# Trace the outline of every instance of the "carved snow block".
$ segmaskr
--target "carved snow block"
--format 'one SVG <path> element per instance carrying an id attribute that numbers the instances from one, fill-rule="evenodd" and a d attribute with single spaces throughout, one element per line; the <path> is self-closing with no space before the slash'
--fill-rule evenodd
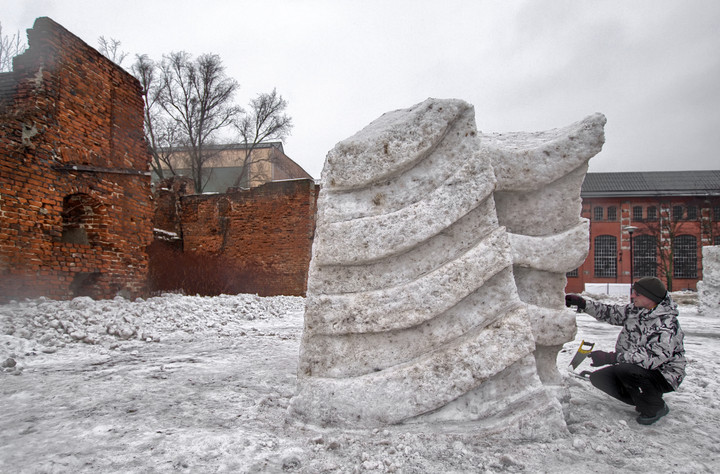
<path id="1" fill-rule="evenodd" d="M 697 283 L 698 297 L 698 311 L 707 315 L 720 316 L 720 246 L 704 246 L 702 249 L 702 265 L 703 279 Z"/>
<path id="2" fill-rule="evenodd" d="M 590 159 L 600 151 L 604 143 L 604 127 L 606 120 L 602 114 L 594 114 L 581 121 L 560 129 L 531 133 L 521 132 L 480 135 L 483 149 L 491 158 L 497 180 L 495 196 L 499 223 L 507 229 L 513 252 L 514 278 L 521 300 L 527 303 L 536 344 L 535 356 L 540 377 L 545 384 L 560 384 L 561 377 L 557 369 L 557 355 L 563 344 L 573 340 L 576 331 L 575 315 L 564 308 L 564 289 L 567 282 L 565 274 L 579 267 L 585 260 L 589 247 L 589 222 L 581 216 L 582 205 L 580 193 Z"/>
<path id="3" fill-rule="evenodd" d="M 513 166 L 535 166 L 529 161 L 510 165 L 497 180 L 493 160 L 503 160 L 503 146 L 485 147 L 476 129 L 473 107 L 461 100 L 428 100 L 410 108 L 387 113 L 330 151 L 323 170 L 306 304 L 305 323 L 300 352 L 298 386 L 289 411 L 304 420 L 322 425 L 377 426 L 385 424 L 439 421 L 473 421 L 473 427 L 489 430 L 516 427 L 527 437 L 566 430 L 559 402 L 547 393 L 537 372 L 536 339 L 549 346 L 575 333 L 574 318 L 563 317 L 556 285 L 543 284 L 537 294 L 550 287 L 559 301 L 519 295 L 514 272 L 514 258 L 523 259 L 515 268 L 539 269 L 564 275 L 565 265 L 546 263 L 563 255 L 566 242 L 584 231 L 587 247 L 587 226 L 579 221 L 579 205 L 573 210 L 572 225 L 561 225 L 552 233 L 544 220 L 542 233 L 533 233 L 519 226 L 511 235 L 499 221 L 494 193 L 502 181 L 506 194 L 513 194 Z M 544 172 L 545 185 L 522 188 L 525 193 L 564 179 L 580 187 L 584 171 L 579 164 L 554 178 Z M 556 308 L 557 321 L 544 309 L 542 314 L 531 314 L 523 297 L 534 301 L 530 308 Z M 547 238 L 555 255 L 544 255 L 533 238 Z M 557 199 L 568 193 L 559 185 Z M 511 211 L 511 199 L 503 210 Z"/>

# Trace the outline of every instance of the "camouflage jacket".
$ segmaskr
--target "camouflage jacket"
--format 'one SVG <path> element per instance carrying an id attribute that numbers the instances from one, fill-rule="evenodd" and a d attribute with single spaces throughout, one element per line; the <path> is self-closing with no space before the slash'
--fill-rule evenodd
<path id="1" fill-rule="evenodd" d="M 633 304 L 625 305 L 611 305 L 588 301 L 584 311 L 599 320 L 618 326 L 623 326 L 616 343 L 617 362 L 631 363 L 650 370 L 658 369 L 673 388 L 677 389 L 685 375 L 686 360 L 683 342 L 684 334 L 677 319 L 678 314 L 677 305 L 669 295 L 652 310 L 635 307 Z"/>

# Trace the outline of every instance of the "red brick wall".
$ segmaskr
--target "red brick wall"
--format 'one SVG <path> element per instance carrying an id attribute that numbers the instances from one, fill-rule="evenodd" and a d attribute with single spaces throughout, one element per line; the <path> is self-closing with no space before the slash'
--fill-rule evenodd
<path id="1" fill-rule="evenodd" d="M 28 32 L 29 50 L 14 59 L 14 71 L 0 75 L 0 227 L 0 300 L 44 295 L 54 298 L 68 298 L 82 294 L 97 297 L 113 297 L 119 292 L 134 296 L 143 293 L 148 261 L 144 249 L 152 239 L 149 157 L 143 136 L 143 107 L 139 83 L 130 75 L 49 18 L 39 18 Z M 87 241 L 75 241 L 64 237 L 74 227 L 81 227 Z M 80 221 L 67 223 L 78 212 L 85 215 Z M 73 195 L 82 195 L 75 199 L 65 199 Z"/>
<path id="2" fill-rule="evenodd" d="M 154 211 L 153 224 L 154 228 L 164 232 L 157 234 L 156 237 L 169 240 L 174 237 L 178 239 L 182 239 L 182 228 L 180 220 L 181 204 L 181 198 L 187 194 L 194 192 L 194 183 L 191 178 L 182 176 L 174 176 L 161 181 L 155 186 L 154 201 Z"/>
<path id="3" fill-rule="evenodd" d="M 244 289 L 264 296 L 277 295 L 305 295 L 315 222 L 317 188 L 313 181 L 304 179 L 269 183 L 252 189 L 225 194 L 207 195 L 191 195 L 183 197 L 181 214 L 184 251 L 222 257 L 229 268 L 236 267 L 239 273 L 251 270 L 254 274 L 253 282 L 254 288 Z"/>

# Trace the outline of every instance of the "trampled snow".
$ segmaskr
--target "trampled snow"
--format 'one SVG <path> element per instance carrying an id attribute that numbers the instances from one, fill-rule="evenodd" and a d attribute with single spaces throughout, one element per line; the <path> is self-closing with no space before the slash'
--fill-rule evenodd
<path id="1" fill-rule="evenodd" d="M 563 348 L 557 360 L 571 397 L 563 406 L 570 435 L 547 441 L 510 440 L 477 435 L 470 424 L 394 425 L 379 429 L 339 429 L 301 424 L 287 415 L 287 406 L 295 391 L 299 343 L 303 321 L 304 298 L 292 297 L 261 298 L 253 295 L 201 297 L 170 295 L 134 301 L 122 299 L 95 301 L 85 297 L 62 302 L 42 298 L 0 305 L 0 397 L 0 472 L 336 472 L 717 472 L 720 468 L 720 314 L 699 314 L 694 299 L 677 293 L 688 361 L 687 377 L 677 392 L 665 395 L 671 413 L 652 426 L 637 425 L 633 408 L 611 398 L 567 372 L 569 361 L 582 340 L 595 342 L 597 349 L 612 350 L 619 329 L 579 313 L 577 338 Z M 577 371 L 592 369 L 586 360 Z"/>

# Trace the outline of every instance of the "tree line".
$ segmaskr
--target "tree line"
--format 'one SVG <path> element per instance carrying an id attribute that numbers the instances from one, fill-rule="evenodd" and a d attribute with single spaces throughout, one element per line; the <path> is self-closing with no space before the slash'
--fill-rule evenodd
<path id="1" fill-rule="evenodd" d="M 287 102 L 275 89 L 267 93 L 260 93 L 249 102 L 247 110 L 235 103 L 235 96 L 240 86 L 236 79 L 227 76 L 225 67 L 219 55 L 208 53 L 195 57 L 184 51 L 167 53 L 158 62 L 145 54 L 137 55 L 129 70 L 141 82 L 144 105 L 144 132 L 152 156 L 151 167 L 160 179 L 176 174 L 176 162 L 172 158 L 173 151 L 182 149 L 187 160 L 182 165 L 189 168 L 196 193 L 202 193 L 210 177 L 208 166 L 223 149 L 222 143 L 232 142 L 244 144 L 242 156 L 238 161 L 241 176 L 249 172 L 249 164 L 254 150 L 263 142 L 285 140 L 292 128 L 292 119 L 286 114 Z M 99 39 L 99 51 L 120 66 L 127 55 L 120 50 L 120 42 L 114 39 L 106 40 L 102 35 Z"/>

